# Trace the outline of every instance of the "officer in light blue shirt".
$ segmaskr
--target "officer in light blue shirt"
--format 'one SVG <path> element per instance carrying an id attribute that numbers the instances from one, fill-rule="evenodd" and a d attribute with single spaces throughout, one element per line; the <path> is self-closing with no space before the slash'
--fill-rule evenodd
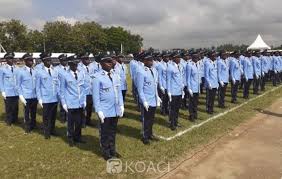
<path id="1" fill-rule="evenodd" d="M 225 51 L 221 51 L 219 55 L 219 57 L 217 61 L 217 65 L 218 81 L 219 85 L 218 92 L 218 106 L 221 108 L 225 108 L 225 99 L 226 89 L 228 85 L 229 81 L 229 69 L 230 59 L 230 57 L 228 62 L 227 60 L 227 54 Z"/>
<path id="2" fill-rule="evenodd" d="M 74 57 L 76 56 L 69 56 L 68 59 L 69 70 L 63 74 L 60 80 L 60 97 L 63 108 L 67 113 L 67 131 L 69 146 L 72 147 L 76 143 L 86 143 L 81 138 L 81 128 L 83 117 L 83 111 L 86 106 L 86 102 L 87 88 L 88 86 L 85 81 L 85 73 L 77 69 L 78 64 L 79 60 Z"/>
<path id="3" fill-rule="evenodd" d="M 261 61 L 259 60 L 260 54 L 260 52 L 256 51 L 253 54 L 252 59 L 252 63 L 254 71 L 254 76 L 253 87 L 254 85 L 253 92 L 254 94 L 258 95 L 259 86 L 260 82 L 261 72 Z"/>
<path id="4" fill-rule="evenodd" d="M 178 120 L 179 110 L 181 105 L 180 101 L 184 98 L 185 93 L 184 92 L 183 73 L 183 69 L 180 63 L 180 54 L 176 52 L 175 52 L 171 54 L 172 59 L 173 59 L 171 63 L 168 65 L 167 72 L 167 88 L 170 105 L 170 111 L 169 115 L 170 127 L 171 130 L 176 130 L 176 127 L 180 127 L 180 125 L 178 125 Z"/>
<path id="5" fill-rule="evenodd" d="M 201 78 L 200 69 L 201 71 L 198 61 L 200 60 L 198 52 L 192 52 L 192 61 L 186 65 L 186 75 L 187 89 L 189 96 L 189 120 L 193 122 L 198 118 L 197 112 L 198 108 L 198 103 L 200 91 Z"/>
<path id="6" fill-rule="evenodd" d="M 61 81 L 63 74 L 67 72 L 69 69 L 67 56 L 66 54 L 62 54 L 58 56 L 58 58 L 60 62 L 60 64 L 55 67 L 55 69 L 58 73 L 59 81 Z M 59 100 L 60 104 L 60 120 L 63 124 L 64 123 L 66 122 L 67 114 L 65 110 L 63 108 L 60 101 Z"/>
<path id="7" fill-rule="evenodd" d="M 269 63 L 270 61 L 268 59 L 267 52 L 266 50 L 264 51 L 263 52 L 259 59 L 261 63 L 261 84 L 260 82 L 261 90 L 264 91 L 265 89 L 265 85 L 267 78 L 267 76 L 269 68 Z"/>
<path id="8" fill-rule="evenodd" d="M 158 78 L 159 76 L 158 83 L 158 87 L 160 92 L 159 95 L 160 96 L 162 101 L 161 106 L 161 114 L 164 115 L 168 115 L 169 113 L 168 105 L 169 99 L 168 101 L 167 84 L 167 71 L 169 59 L 169 55 L 171 55 L 167 52 L 164 52 L 162 55 L 162 61 L 161 61 L 159 66 L 157 70 L 158 72 Z"/>
<path id="9" fill-rule="evenodd" d="M 132 94 L 133 96 L 135 101 L 137 102 L 137 90 L 135 86 L 135 80 L 134 82 L 135 77 L 135 74 L 138 61 L 137 62 L 138 53 L 134 53 L 133 55 L 133 59 L 131 60 L 130 61 L 129 66 L 129 70 L 132 83 Z"/>
<path id="10" fill-rule="evenodd" d="M 121 82 L 121 87 L 123 98 L 124 102 L 125 100 L 125 98 L 127 90 L 127 80 L 126 82 L 127 73 L 128 73 L 126 64 L 123 62 L 124 56 L 125 55 L 119 54 L 117 57 L 117 62 L 119 63 L 120 67 L 120 74 L 119 74 Z"/>
<path id="11" fill-rule="evenodd" d="M 78 69 L 79 71 L 83 71 L 85 75 L 86 93 L 86 105 L 84 113 L 83 111 L 83 116 L 82 127 L 86 127 L 86 125 L 92 125 L 91 122 L 91 118 L 93 106 L 93 99 L 92 95 L 93 95 L 92 85 L 94 78 L 95 72 L 94 68 L 90 64 L 91 61 L 90 60 L 89 53 L 80 53 L 82 54 L 78 54 L 77 58 L 81 60 L 79 64 L 78 65 Z M 94 94 L 95 96 L 95 93 Z"/>
<path id="12" fill-rule="evenodd" d="M 4 56 L 6 63 L 5 65 L 1 66 L 0 71 L 0 87 L 1 93 L 5 103 L 5 107 L 6 119 L 5 121 L 8 126 L 18 121 L 18 99 L 19 101 L 18 93 L 18 89 L 16 80 L 16 76 L 18 72 L 19 68 L 15 65 L 14 52 L 9 52 L 11 53 L 6 53 Z"/>
<path id="13" fill-rule="evenodd" d="M 52 67 L 51 62 L 52 64 L 51 54 L 49 53 L 43 52 L 41 55 L 42 63 L 43 61 L 44 67 L 41 69 L 37 69 L 36 84 L 36 92 L 39 105 L 43 108 L 43 125 L 44 135 L 45 139 L 50 139 L 51 134 L 52 135 L 56 135 L 55 130 L 55 124 L 57 112 L 57 106 L 59 99 L 59 76 L 57 71 Z"/>
<path id="14" fill-rule="evenodd" d="M 33 58 L 32 54 L 28 53 L 24 54 L 22 58 L 25 62 L 25 66 L 20 69 L 17 75 L 17 79 L 19 96 L 20 101 L 24 104 L 24 117 L 25 129 L 25 133 L 30 133 L 36 126 L 36 120 L 37 102 L 38 104 L 36 93 L 36 72 L 33 68 Z"/>
<path id="15" fill-rule="evenodd" d="M 277 86 L 277 85 L 279 81 L 279 68 L 280 64 L 279 59 L 279 52 L 277 51 L 275 52 L 273 52 L 271 66 L 272 76 L 273 82 L 273 86 Z"/>
<path id="16" fill-rule="evenodd" d="M 239 85 L 241 78 L 241 72 L 242 72 L 240 64 L 240 60 L 239 53 L 236 51 L 235 50 L 232 54 L 232 59 L 230 61 L 230 69 L 231 87 L 231 97 L 232 95 L 231 103 L 236 103 L 237 101 L 237 94 Z"/>
<path id="17" fill-rule="evenodd" d="M 142 133 L 143 135 L 142 140 L 145 145 L 149 144 L 151 142 L 148 140 L 154 140 L 155 138 L 153 135 L 153 127 L 155 115 L 156 107 L 160 105 L 161 99 L 159 98 L 157 90 L 158 76 L 157 70 L 153 67 L 153 57 L 150 53 L 146 53 L 148 54 L 145 54 L 142 60 L 144 64 L 144 67 L 138 71 L 137 76 L 137 87 L 141 105 L 142 106 L 141 111 L 143 117 L 142 126 Z"/>
<path id="18" fill-rule="evenodd" d="M 104 54 L 100 54 L 98 58 L 97 58 L 100 62 L 102 69 L 101 71 L 97 73 L 93 82 L 93 92 L 97 93 L 93 97 L 95 112 L 97 113 L 100 120 L 100 145 L 102 150 L 103 158 L 107 160 L 113 157 L 120 157 L 120 154 L 116 152 L 115 142 L 118 118 L 123 116 L 124 112 L 124 106 L 122 93 L 120 87 L 120 81 L 118 75 L 112 71 L 113 65 L 111 56 Z"/>
<path id="19" fill-rule="evenodd" d="M 245 76 L 244 73 L 244 67 L 243 69 L 244 65 L 245 61 L 244 63 L 246 57 L 244 56 L 245 54 L 245 52 L 241 52 L 240 56 L 239 57 L 239 62 L 241 70 L 241 77 L 240 84 L 239 88 L 242 89 L 243 89 L 243 87 L 246 82 Z"/>
<path id="20" fill-rule="evenodd" d="M 250 98 L 249 97 L 249 89 L 251 84 L 252 84 L 254 72 L 252 63 L 251 58 L 251 53 L 248 51 L 246 51 L 245 58 L 243 62 L 243 70 L 245 79 L 244 90 L 243 97 L 246 99 Z"/>
<path id="21" fill-rule="evenodd" d="M 212 114 L 213 114 L 214 110 L 213 111 L 215 97 L 216 95 L 217 88 L 219 87 L 218 80 L 218 75 L 216 61 L 216 53 L 215 51 L 211 51 L 208 55 L 208 59 L 206 61 L 204 65 L 205 75 L 205 85 L 207 90 L 206 99 L 206 109 L 207 113 Z"/>

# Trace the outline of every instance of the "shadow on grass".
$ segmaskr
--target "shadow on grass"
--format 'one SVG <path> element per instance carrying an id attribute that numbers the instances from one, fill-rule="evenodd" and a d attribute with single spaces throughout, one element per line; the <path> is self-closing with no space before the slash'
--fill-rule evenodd
<path id="1" fill-rule="evenodd" d="M 282 114 L 272 112 L 268 110 L 258 109 L 254 109 L 257 111 L 263 114 L 269 115 L 282 118 Z"/>

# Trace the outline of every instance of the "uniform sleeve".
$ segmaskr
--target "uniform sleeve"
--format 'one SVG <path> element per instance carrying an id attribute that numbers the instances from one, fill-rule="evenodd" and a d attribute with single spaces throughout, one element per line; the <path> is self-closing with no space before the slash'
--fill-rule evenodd
<path id="1" fill-rule="evenodd" d="M 100 80 L 99 82 L 98 78 L 94 78 L 93 81 L 93 95 L 92 95 L 94 107 L 95 108 L 95 112 L 97 112 L 101 111 L 100 106 Z"/>
<path id="2" fill-rule="evenodd" d="M 161 66 L 157 69 L 158 75 L 158 83 L 160 87 L 163 87 L 162 80 L 162 70 L 163 70 Z"/>
<path id="3" fill-rule="evenodd" d="M 204 73 L 205 79 L 207 83 L 208 87 L 210 84 L 209 72 L 209 68 L 210 68 L 208 63 L 205 63 L 204 66 Z"/>
<path id="4" fill-rule="evenodd" d="M 172 71 L 170 68 L 171 67 L 168 67 L 167 72 L 167 92 L 170 93 L 171 93 L 172 89 L 171 90 L 171 85 Z"/>
<path id="5" fill-rule="evenodd" d="M 59 95 L 60 93 L 60 98 L 62 106 L 66 104 L 65 95 L 66 87 L 67 83 L 66 85 L 67 82 L 64 76 L 61 76 L 60 83 L 60 90 Z"/>
<path id="6" fill-rule="evenodd" d="M 119 104 L 120 106 L 124 106 L 123 95 L 122 94 L 122 90 L 120 89 L 118 90 L 119 92 L 118 96 L 119 94 Z M 119 88 L 121 87 L 120 85 Z"/>
<path id="7" fill-rule="evenodd" d="M 217 69 L 218 67 L 217 74 L 219 83 L 221 81 L 223 81 L 221 77 L 222 77 L 221 74 L 221 72 L 222 66 L 220 62 L 217 62 Z"/>
<path id="8" fill-rule="evenodd" d="M 0 91 L 3 92 L 4 92 L 4 77 L 3 68 L 0 68 Z"/>
<path id="9" fill-rule="evenodd" d="M 42 100 L 42 96 L 40 88 L 41 88 L 41 79 L 40 75 L 37 75 L 36 80 L 36 92 L 37 98 L 38 100 Z"/>
<path id="10" fill-rule="evenodd" d="M 22 70 L 19 70 L 19 71 L 16 76 L 17 76 L 17 81 L 18 91 L 19 95 L 23 95 L 22 84 L 22 78 L 23 74 L 22 76 Z"/>
<path id="11" fill-rule="evenodd" d="M 137 88 L 139 96 L 143 104 L 146 100 L 143 89 L 144 84 L 144 80 L 145 78 L 143 74 L 144 73 L 138 72 L 137 75 Z"/>
<path id="12" fill-rule="evenodd" d="M 187 88 L 190 89 L 191 89 L 192 85 L 191 87 L 191 67 L 192 66 L 188 65 L 186 67 L 186 78 Z"/>

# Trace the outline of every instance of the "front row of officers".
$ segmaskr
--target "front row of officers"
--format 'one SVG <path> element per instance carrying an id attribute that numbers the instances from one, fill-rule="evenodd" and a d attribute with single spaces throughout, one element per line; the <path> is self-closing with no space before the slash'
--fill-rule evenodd
<path id="1" fill-rule="evenodd" d="M 115 150 L 115 141 L 118 119 L 124 115 L 124 102 L 127 89 L 126 78 L 126 66 L 121 60 L 122 56 L 114 56 L 106 54 L 101 54 L 96 57 L 96 61 L 91 63 L 88 54 L 82 54 L 68 57 L 63 54 L 59 56 L 60 64 L 54 68 L 52 64 L 51 54 L 42 52 L 41 57 L 42 62 L 34 67 L 32 54 L 27 53 L 22 57 L 25 65 L 20 68 L 16 66 L 13 53 L 6 53 L 5 58 L 7 64 L 0 68 L 0 89 L 5 102 L 6 120 L 7 126 L 18 121 L 18 105 L 19 99 L 24 105 L 24 116 L 25 132 L 29 134 L 36 126 L 36 113 L 38 104 L 43 110 L 43 129 L 45 138 L 48 139 L 55 134 L 55 122 L 57 114 L 57 106 L 60 105 L 60 117 L 62 121 L 67 121 L 67 133 L 69 145 L 72 146 L 76 143 L 85 143 L 81 136 L 81 128 L 91 122 L 92 108 L 97 113 L 99 120 L 100 143 L 103 155 L 106 160 L 111 158 L 120 156 Z M 218 56 L 215 52 L 203 53 L 199 52 L 151 54 L 144 51 L 134 56 L 130 63 L 130 72 L 133 88 L 133 94 L 141 111 L 142 129 L 142 140 L 144 144 L 149 144 L 151 140 L 157 140 L 153 134 L 153 126 L 156 107 L 161 105 L 162 115 L 169 115 L 170 127 L 174 131 L 178 126 L 178 115 L 181 105 L 185 106 L 189 98 L 189 120 L 194 121 L 197 117 L 198 97 L 206 87 L 206 111 L 212 115 L 216 93 L 218 93 L 218 106 L 224 108 L 226 88 L 229 82 L 231 83 L 232 102 L 237 103 L 237 93 L 240 83 L 244 88 L 244 98 L 248 99 L 250 86 L 253 82 L 254 94 L 258 94 L 258 89 L 264 90 L 265 81 L 271 77 L 275 86 L 281 81 L 282 73 L 282 59 L 278 51 L 271 55 L 265 51 L 262 55 L 256 51 L 253 56 L 247 51 L 243 56 L 235 52 L 230 55 L 222 51 Z"/>

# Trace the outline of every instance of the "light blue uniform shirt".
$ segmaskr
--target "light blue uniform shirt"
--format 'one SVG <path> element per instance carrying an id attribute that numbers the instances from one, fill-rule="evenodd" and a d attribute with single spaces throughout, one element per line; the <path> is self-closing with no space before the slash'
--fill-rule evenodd
<path id="1" fill-rule="evenodd" d="M 208 89 L 211 85 L 211 88 L 218 88 L 219 84 L 218 85 L 218 80 L 217 67 L 216 62 L 211 61 L 213 60 L 208 59 L 207 61 L 206 59 L 205 68 L 205 84 Z"/>
<path id="2" fill-rule="evenodd" d="M 83 72 L 85 75 L 86 92 L 86 95 L 92 95 L 93 90 L 92 89 L 92 85 L 94 77 L 94 73 L 95 74 L 93 66 L 87 65 L 89 66 L 86 66 L 82 63 L 80 62 L 78 65 L 78 69 L 79 71 L 83 71 Z M 88 67 L 88 72 L 87 70 Z"/>
<path id="3" fill-rule="evenodd" d="M 250 59 L 251 58 L 245 57 L 245 59 L 243 63 L 244 75 L 246 79 L 253 79 L 254 72 L 252 63 Z"/>
<path id="4" fill-rule="evenodd" d="M 76 71 L 78 79 L 76 81 L 74 74 L 74 72 L 69 69 L 68 71 L 63 74 L 61 79 L 60 80 L 60 94 L 61 104 L 64 105 L 66 104 L 69 110 L 70 109 L 76 109 L 85 107 L 86 99 L 86 94 L 87 86 L 85 83 L 85 75 L 83 71 L 79 71 L 79 70 Z"/>
<path id="5" fill-rule="evenodd" d="M 187 89 L 191 89 L 193 93 L 200 93 L 201 76 L 200 71 L 200 66 L 194 62 L 191 62 L 187 64 L 186 69 L 186 77 Z"/>
<path id="6" fill-rule="evenodd" d="M 127 68 L 126 64 L 123 63 L 119 65 L 121 66 L 120 73 L 121 86 L 121 90 L 127 90 L 127 79 L 126 81 L 127 73 Z"/>
<path id="7" fill-rule="evenodd" d="M 261 62 L 258 57 L 254 56 L 252 58 L 251 56 L 252 62 L 252 63 L 254 71 L 254 75 L 258 76 L 259 78 L 261 75 Z"/>
<path id="8" fill-rule="evenodd" d="M 147 102 L 149 106 L 154 107 L 158 106 L 157 105 L 157 92 L 158 74 L 155 68 L 152 67 L 151 70 L 147 67 L 142 67 L 137 74 L 137 88 L 140 100 L 141 105 L 142 104 L 145 102 Z M 152 69 L 152 73 L 151 71 Z"/>
<path id="9" fill-rule="evenodd" d="M 23 66 L 25 67 L 20 68 L 18 74 L 17 72 L 17 77 L 18 89 L 19 95 L 24 95 L 22 96 L 26 99 L 32 99 L 37 98 L 36 93 L 36 71 L 32 68 L 26 67 L 28 66 Z M 32 76 L 30 73 L 30 69 L 31 69 L 32 73 Z"/>
<path id="10" fill-rule="evenodd" d="M 163 61 L 160 64 L 158 70 L 157 68 L 158 74 L 159 79 L 158 80 L 159 86 L 165 88 L 163 89 L 167 89 L 167 73 L 168 63 L 167 63 Z"/>
<path id="11" fill-rule="evenodd" d="M 96 74 L 93 83 L 93 93 L 95 93 L 95 95 L 93 95 L 93 101 L 95 110 L 98 114 L 99 111 L 103 112 L 104 116 L 107 117 L 115 117 L 120 116 L 121 108 L 124 105 L 123 100 L 122 93 L 120 87 L 120 81 L 118 75 L 112 72 L 111 73 L 112 82 L 108 74 L 109 73 L 103 70 L 102 70 Z"/>
<path id="12" fill-rule="evenodd" d="M 232 60 L 230 60 L 230 72 L 231 80 L 240 81 L 241 77 L 241 73 L 242 71 L 241 69 L 240 60 L 235 59 L 237 58 L 232 58 Z"/>
<path id="13" fill-rule="evenodd" d="M 18 96 L 17 76 L 19 69 L 19 68 L 13 65 L 14 66 L 6 65 L 8 64 L 4 65 L 0 68 L 0 88 L 1 92 L 5 92 L 6 96 L 9 97 Z M 11 67 L 13 67 L 13 73 L 11 68 Z"/>
<path id="14" fill-rule="evenodd" d="M 229 62 L 227 62 L 227 61 L 220 58 L 217 61 L 217 65 L 218 77 L 218 81 L 221 82 L 221 81 L 225 83 L 228 83 L 229 81 L 229 69 L 230 59 L 229 57 Z"/>
<path id="15" fill-rule="evenodd" d="M 102 70 L 101 65 L 95 61 L 93 61 L 93 62 L 89 64 L 89 67 L 94 71 L 92 72 L 96 73 Z"/>
<path id="16" fill-rule="evenodd" d="M 171 94 L 173 96 L 177 96 L 182 95 L 183 87 L 184 89 L 183 78 L 183 70 L 184 70 L 180 64 L 177 65 L 175 62 L 171 62 L 168 66 L 167 71 L 167 92 Z"/>
<path id="17" fill-rule="evenodd" d="M 36 79 L 36 90 L 37 98 L 38 100 L 42 100 L 43 103 L 51 103 L 58 102 L 59 100 L 59 94 L 60 90 L 59 81 L 59 77 L 58 72 L 51 67 L 51 77 L 50 75 L 47 70 L 49 70 L 48 69 L 44 67 L 43 69 L 38 69 Z"/>

